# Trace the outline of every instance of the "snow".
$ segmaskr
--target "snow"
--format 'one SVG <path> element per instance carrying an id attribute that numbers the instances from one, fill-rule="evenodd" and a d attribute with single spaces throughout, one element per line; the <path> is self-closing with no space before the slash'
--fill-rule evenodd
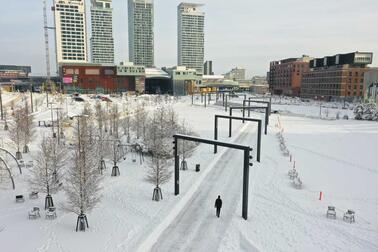
<path id="1" fill-rule="evenodd" d="M 278 110 L 281 114 L 271 114 L 267 137 L 263 134 L 261 163 L 254 162 L 254 166 L 250 168 L 249 205 L 248 220 L 241 219 L 242 173 L 242 152 L 219 147 L 218 154 L 214 155 L 212 146 L 200 144 L 188 161 L 189 171 L 180 171 L 180 195 L 174 196 L 173 180 L 162 186 L 163 200 L 159 202 L 152 201 L 153 186 L 145 181 L 147 167 L 131 160 L 131 155 L 119 164 L 121 177 L 110 177 L 112 163 L 108 161 L 102 186 L 102 202 L 88 216 L 89 228 L 85 233 L 75 232 L 76 215 L 63 211 L 62 206 L 66 198 L 63 192 L 53 195 L 57 209 L 58 219 L 46 221 L 43 210 L 41 219 L 29 220 L 26 215 L 35 205 L 43 209 L 44 195 L 35 200 L 28 199 L 29 190 L 27 180 L 29 173 L 27 169 L 20 176 L 12 163 L 17 190 L 12 190 L 0 180 L 0 242 L 4 251 L 196 251 L 378 251 L 378 171 L 376 153 L 378 126 L 377 122 L 348 120 L 335 120 L 337 112 L 350 115 L 353 110 L 341 108 L 340 104 L 321 104 L 328 108 L 328 116 L 319 116 L 319 103 L 287 102 L 284 104 L 274 104 L 271 110 Z M 191 106 L 191 97 L 185 97 L 171 103 L 181 119 L 185 119 L 199 136 L 213 139 L 214 114 L 226 114 L 223 107 L 212 104 L 206 108 L 197 100 Z M 220 120 L 219 125 L 219 140 L 251 145 L 256 152 L 256 125 L 252 123 L 233 122 L 233 138 L 228 139 L 228 120 Z M 303 183 L 302 189 L 296 189 L 287 175 L 294 163 L 282 155 L 276 133 L 283 129 L 286 145 L 296 164 L 296 168 Z M 44 103 L 35 114 L 36 120 L 50 120 L 50 111 Z M 145 96 L 129 100 L 131 108 L 143 100 L 151 110 L 154 106 L 153 98 Z M 82 112 L 83 104 L 67 100 L 68 115 Z M 356 211 L 356 222 L 351 224 L 344 222 L 341 217 L 348 208 Z M 222 195 L 223 205 L 220 219 L 216 218 L 214 204 L 217 195 Z M 328 205 L 336 206 L 337 220 L 325 218 Z M 6 134 L 1 128 L 0 135 L 4 140 L 4 148 L 15 150 L 7 140 Z M 26 202 L 16 204 L 14 199 L 16 194 L 25 194 Z M 38 135 L 51 134 L 51 128 L 38 128 Z M 34 152 L 41 138 L 39 136 L 29 148 Z M 201 163 L 201 170 L 198 174 L 194 169 L 196 163 Z M 113 102 L 123 103 L 124 99 L 112 97 Z M 252 113 L 252 117 L 263 118 L 263 113 Z M 241 98 L 233 98 L 231 102 L 241 104 Z M 96 101 L 85 96 L 85 100 L 92 104 Z M 320 190 L 325 196 L 319 201 Z M 33 158 L 29 155 L 25 155 L 25 161 Z M 235 116 L 241 116 L 240 112 L 235 112 Z M 65 101 L 62 106 L 66 109 Z"/>

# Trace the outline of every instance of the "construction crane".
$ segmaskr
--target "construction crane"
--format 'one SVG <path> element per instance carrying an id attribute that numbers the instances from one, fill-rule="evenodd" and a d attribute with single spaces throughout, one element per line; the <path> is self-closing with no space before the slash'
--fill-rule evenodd
<path id="1" fill-rule="evenodd" d="M 47 87 L 51 87 L 51 77 L 50 60 L 49 41 L 48 30 L 51 29 L 55 30 L 55 27 L 50 27 L 48 26 L 47 17 L 47 5 L 46 0 L 43 0 L 43 6 L 44 24 L 44 28 L 45 46 L 46 66 L 46 70 L 47 78 L 46 83 Z M 48 90 L 46 90 L 46 91 L 47 107 L 49 103 L 48 93 Z"/>

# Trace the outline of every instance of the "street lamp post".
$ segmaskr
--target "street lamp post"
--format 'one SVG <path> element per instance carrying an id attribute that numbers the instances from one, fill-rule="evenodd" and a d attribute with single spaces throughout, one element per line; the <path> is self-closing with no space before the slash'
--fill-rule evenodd
<path id="1" fill-rule="evenodd" d="M 0 86 L 0 104 L 1 116 L 1 120 L 4 120 L 3 110 L 2 97 L 2 92 L 1 83 Z"/>

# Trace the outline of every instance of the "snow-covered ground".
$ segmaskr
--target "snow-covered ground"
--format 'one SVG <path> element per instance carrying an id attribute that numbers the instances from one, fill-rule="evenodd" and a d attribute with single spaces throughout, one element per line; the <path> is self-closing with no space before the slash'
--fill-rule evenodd
<path id="1" fill-rule="evenodd" d="M 153 186 L 145 181 L 147 167 L 131 160 L 131 156 L 120 163 L 121 177 L 109 177 L 112 163 L 108 161 L 102 186 L 102 201 L 93 212 L 88 214 L 89 228 L 85 233 L 75 233 L 76 215 L 61 210 L 66 198 L 63 191 L 54 196 L 54 202 L 58 207 L 58 218 L 54 220 L 38 219 L 29 221 L 26 214 L 34 206 L 43 207 L 44 195 L 35 200 L 26 199 L 25 203 L 14 203 L 15 195 L 20 194 L 28 195 L 27 168 L 21 176 L 13 169 L 16 179 L 16 191 L 3 185 L 0 190 L 0 237 L 1 251 L 123 251 L 213 251 L 378 251 L 378 172 L 376 150 L 378 139 L 378 124 L 374 122 L 364 122 L 352 120 L 329 120 L 313 119 L 319 115 L 319 104 L 280 105 L 276 104 L 271 109 L 280 111 L 282 115 L 272 114 L 267 136 L 263 136 L 261 163 L 254 162 L 250 170 L 249 217 L 247 221 L 241 218 L 242 164 L 240 152 L 219 148 L 218 154 L 214 155 L 212 146 L 200 144 L 188 161 L 189 171 L 180 172 L 180 196 L 174 196 L 173 180 L 162 187 L 164 201 L 157 202 L 151 201 Z M 213 105 L 205 109 L 198 99 L 192 107 L 190 97 L 180 99 L 172 104 L 182 120 L 184 118 L 201 137 L 213 138 L 214 114 L 227 114 L 222 107 Z M 219 122 L 219 139 L 255 147 L 256 126 L 248 123 L 233 122 L 233 139 L 227 139 L 227 120 Z M 303 183 L 303 189 L 294 189 L 286 173 L 294 164 L 280 152 L 276 133 L 282 129 L 286 143 Z M 61 106 L 73 115 L 81 111 L 83 104 L 69 101 Z M 348 208 L 356 211 L 356 223 L 350 224 L 342 221 L 342 215 Z M 223 206 L 220 219 L 215 217 L 214 202 L 218 193 L 223 197 Z M 51 115 L 44 105 L 35 114 L 36 120 L 49 120 Z M 326 219 L 325 215 L 328 205 L 336 206 L 337 220 Z M 341 117 L 350 110 L 329 109 L 329 117 L 333 117 L 338 110 L 342 111 Z M 38 134 L 50 134 L 51 128 L 40 128 Z M 194 169 L 196 163 L 201 163 L 201 171 L 197 174 Z M 252 117 L 263 118 L 263 113 L 252 113 Z M 114 102 L 122 103 L 121 98 L 112 98 Z M 323 200 L 319 200 L 319 191 L 324 193 Z M 0 135 L 6 139 L 6 133 L 1 129 Z M 94 100 L 84 97 L 87 101 L 93 104 Z M 140 99 L 150 100 L 148 96 Z M 148 103 L 152 109 L 154 103 Z M 236 104 L 242 100 L 235 99 Z"/>

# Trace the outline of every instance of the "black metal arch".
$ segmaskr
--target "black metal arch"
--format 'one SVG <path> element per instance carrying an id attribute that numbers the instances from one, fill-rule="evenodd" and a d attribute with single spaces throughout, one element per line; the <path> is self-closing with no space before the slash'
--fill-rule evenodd
<path id="1" fill-rule="evenodd" d="M 257 143 L 257 161 L 260 162 L 261 150 L 261 136 L 262 120 L 260 119 L 256 119 L 240 117 L 227 116 L 221 115 L 215 115 L 214 134 L 214 140 L 218 140 L 218 119 L 221 118 L 233 120 L 239 120 L 243 121 L 244 120 L 258 123 Z M 232 135 L 232 131 L 230 127 L 229 128 L 229 137 L 233 136 Z M 217 153 L 217 145 L 214 145 L 214 153 Z"/>
<path id="2" fill-rule="evenodd" d="M 15 190 L 15 185 L 13 177 L 10 169 L 7 164 L 4 160 L 4 159 L 0 157 L 0 161 L 3 163 L 9 174 L 10 179 L 11 179 L 13 190 Z"/>
<path id="3" fill-rule="evenodd" d="M 21 175 L 22 173 L 22 172 L 20 164 L 19 164 L 17 159 L 16 158 L 12 153 L 7 150 L 3 148 L 0 148 L 0 151 L 3 151 L 12 157 L 16 162 L 20 172 Z"/>
<path id="4" fill-rule="evenodd" d="M 175 195 L 179 195 L 179 163 L 178 148 L 177 144 L 179 139 L 189 141 L 221 146 L 225 147 L 230 148 L 241 150 L 244 152 L 243 177 L 243 189 L 242 216 L 246 221 L 248 217 L 248 199 L 249 177 L 249 166 L 252 165 L 249 161 L 252 157 L 250 156 L 252 149 L 248 146 L 241 145 L 224 142 L 216 141 L 202 138 L 178 134 L 173 135 L 174 140 L 173 145 L 174 143 L 174 156 L 175 162 L 174 177 Z"/>
<path id="5" fill-rule="evenodd" d="M 265 125 L 265 130 L 264 134 L 267 135 L 267 126 L 269 123 L 269 118 L 268 107 L 260 106 L 238 106 L 234 107 L 230 107 L 230 110 L 229 115 L 232 116 L 232 111 L 236 109 L 241 109 L 243 114 L 243 118 L 245 118 L 245 110 L 248 110 L 248 113 L 250 110 L 259 109 L 265 109 L 265 120 L 264 127 Z M 229 128 L 231 129 L 232 127 L 231 118 L 229 121 Z M 244 124 L 244 119 L 243 122 Z"/>
<path id="6" fill-rule="evenodd" d="M 248 100 L 250 100 L 256 103 L 265 103 L 269 104 L 269 115 L 271 115 L 271 109 L 272 101 L 272 97 L 270 96 L 271 97 L 249 97 Z M 269 102 L 267 101 L 260 101 L 263 100 L 267 99 L 269 98 Z"/>

